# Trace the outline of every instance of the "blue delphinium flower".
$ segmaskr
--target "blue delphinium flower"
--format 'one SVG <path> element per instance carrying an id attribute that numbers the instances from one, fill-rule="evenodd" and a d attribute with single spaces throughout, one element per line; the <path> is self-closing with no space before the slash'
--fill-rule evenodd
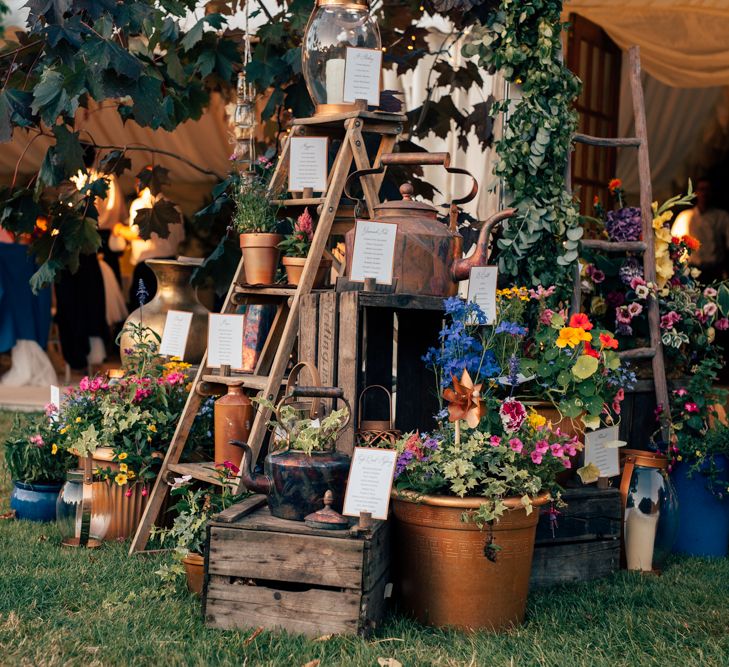
<path id="1" fill-rule="evenodd" d="M 507 333 L 513 335 L 517 335 L 521 336 L 526 335 L 528 329 L 514 322 L 502 321 L 497 326 L 495 332 L 496 334 L 503 333 Z"/>
<path id="2" fill-rule="evenodd" d="M 143 306 L 147 301 L 149 295 L 147 290 L 143 279 L 140 279 L 138 285 L 137 293 L 136 293 L 140 306 Z"/>
<path id="3" fill-rule="evenodd" d="M 516 386 L 518 382 L 519 366 L 520 365 L 519 358 L 513 353 L 509 359 L 509 368 L 508 381 L 512 387 Z"/>

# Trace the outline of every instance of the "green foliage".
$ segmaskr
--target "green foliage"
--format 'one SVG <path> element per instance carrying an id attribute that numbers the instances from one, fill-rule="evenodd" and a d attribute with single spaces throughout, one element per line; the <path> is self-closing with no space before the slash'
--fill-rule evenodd
<path id="1" fill-rule="evenodd" d="M 477 56 L 481 67 L 500 70 L 512 86 L 519 86 L 521 97 L 514 104 L 508 99 L 493 105 L 492 114 L 506 113 L 503 136 L 495 146 L 499 159 L 493 172 L 501 179 L 519 214 L 502 225 L 503 233 L 498 242 L 498 264 L 501 272 L 514 278 L 516 284 L 537 285 L 557 285 L 565 296 L 569 288 L 572 268 L 577 259 L 580 234 L 578 210 L 573 199 L 565 189 L 565 166 L 571 151 L 570 139 L 577 126 L 577 114 L 573 106 L 581 84 L 561 60 L 562 2 L 557 0 L 533 0 L 527 3 L 510 0 L 501 0 L 498 7 L 491 11 L 483 23 L 472 30 L 463 51 L 465 56 Z"/>
<path id="2" fill-rule="evenodd" d="M 234 223 L 236 231 L 240 234 L 253 233 L 277 233 L 279 225 L 277 214 L 280 207 L 272 202 L 267 190 L 267 181 L 255 177 L 251 182 L 242 185 L 236 189 L 233 196 L 235 204 Z"/>
<path id="3" fill-rule="evenodd" d="M 12 479 L 31 484 L 57 483 L 64 480 L 66 472 L 76 463 L 77 459 L 58 445 L 62 437 L 59 433 L 59 425 L 44 414 L 25 420 L 16 415 L 11 429 L 4 443 L 5 451 L 5 463 Z"/>

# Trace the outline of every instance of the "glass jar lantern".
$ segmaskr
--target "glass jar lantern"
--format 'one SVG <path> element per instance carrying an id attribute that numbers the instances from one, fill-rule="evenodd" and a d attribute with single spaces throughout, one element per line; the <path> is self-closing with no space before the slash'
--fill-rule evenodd
<path id="1" fill-rule="evenodd" d="M 57 525 L 62 536 L 62 546 L 95 548 L 100 546 L 110 526 L 112 506 L 109 483 L 93 483 L 92 458 L 87 456 L 84 460 L 84 468 L 71 470 L 67 474 L 66 481 L 59 494 L 56 506 Z"/>
<path id="2" fill-rule="evenodd" d="M 624 537 L 624 549 L 627 569 L 648 572 L 660 570 L 671 551 L 676 537 L 678 525 L 678 507 L 675 491 L 667 471 L 668 461 L 665 456 L 647 451 L 635 450 L 622 450 L 623 470 L 620 489 L 624 513 L 623 525 Z"/>
<path id="3" fill-rule="evenodd" d="M 316 107 L 316 115 L 321 115 L 352 111 L 356 108 L 353 102 L 345 103 L 343 99 L 346 51 L 347 47 L 374 49 L 381 50 L 381 39 L 378 26 L 371 14 L 366 0 L 318 0 L 304 32 L 302 54 L 303 75 L 310 95 Z"/>

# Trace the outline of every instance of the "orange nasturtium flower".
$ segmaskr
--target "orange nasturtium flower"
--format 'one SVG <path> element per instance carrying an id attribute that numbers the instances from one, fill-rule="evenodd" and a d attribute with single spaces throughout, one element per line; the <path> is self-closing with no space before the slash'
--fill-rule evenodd
<path id="1" fill-rule="evenodd" d="M 580 328 L 586 331 L 592 330 L 593 326 L 589 319 L 587 315 L 583 313 L 574 313 L 571 317 L 569 321 L 569 327 L 576 328 Z"/>
<path id="2" fill-rule="evenodd" d="M 618 341 L 612 335 L 604 333 L 600 333 L 599 338 L 601 345 L 606 348 L 613 349 L 618 349 Z"/>
<path id="3" fill-rule="evenodd" d="M 622 183 L 621 179 L 616 178 L 609 180 L 608 188 L 611 194 L 614 194 L 616 190 L 622 187 Z"/>
<path id="4" fill-rule="evenodd" d="M 568 346 L 571 348 L 575 348 L 580 342 L 593 340 L 592 339 L 591 335 L 581 328 L 569 327 L 565 327 L 560 330 L 559 335 L 556 341 L 556 347 L 563 348 Z"/>
<path id="5" fill-rule="evenodd" d="M 689 235 L 684 235 L 681 239 L 686 246 L 693 251 L 699 250 L 701 244 L 700 244 L 699 240 Z"/>

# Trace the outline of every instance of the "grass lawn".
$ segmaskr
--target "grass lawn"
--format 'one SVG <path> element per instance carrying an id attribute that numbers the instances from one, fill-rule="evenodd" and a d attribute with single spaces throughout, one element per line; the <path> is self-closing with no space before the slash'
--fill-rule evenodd
<path id="1" fill-rule="evenodd" d="M 427 629 L 397 617 L 391 617 L 371 640 L 337 637 L 317 642 L 285 634 L 263 633 L 249 640 L 254 631 L 222 632 L 204 628 L 198 601 L 181 590 L 164 589 L 154 571 L 169 558 L 165 555 L 126 557 L 126 544 L 109 544 L 96 551 L 62 550 L 55 526 L 0 521 L 0 665 L 267 665 L 299 667 L 318 660 L 318 666 L 378 666 L 378 658 L 394 658 L 405 666 L 483 666 L 494 667 L 598 665 L 729 666 L 729 561 L 675 560 L 660 578 L 623 572 L 596 583 L 557 588 L 530 595 L 526 626 L 501 634 L 463 634 Z M 7 482 L 3 482 L 3 504 L 7 504 Z M 6 430 L 0 414 L 0 434 Z"/>

